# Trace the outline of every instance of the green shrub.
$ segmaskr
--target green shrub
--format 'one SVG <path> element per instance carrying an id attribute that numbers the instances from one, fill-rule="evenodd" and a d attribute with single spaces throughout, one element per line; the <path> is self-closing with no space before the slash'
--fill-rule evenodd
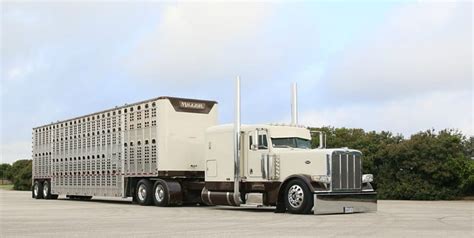
<path id="1" fill-rule="evenodd" d="M 404 139 L 402 135 L 394 135 L 389 132 L 366 132 L 360 129 L 324 127 L 313 129 L 324 131 L 327 135 L 327 148 L 334 148 L 347 147 L 360 150 L 364 155 L 363 172 L 374 174 L 374 184 L 380 199 L 415 199 L 424 200 L 451 199 L 474 194 L 474 161 L 469 158 L 472 153 L 471 143 L 457 130 L 444 130 L 437 133 L 433 130 L 424 131 L 413 135 L 408 139 Z M 312 142 L 315 147 L 319 142 L 319 138 L 314 137 Z"/>
<path id="2" fill-rule="evenodd" d="M 32 160 L 19 160 L 15 162 L 14 162 L 10 169 L 8 171 L 7 175 L 13 183 L 13 188 L 16 190 L 30 190 L 31 188 L 32 180 Z"/>

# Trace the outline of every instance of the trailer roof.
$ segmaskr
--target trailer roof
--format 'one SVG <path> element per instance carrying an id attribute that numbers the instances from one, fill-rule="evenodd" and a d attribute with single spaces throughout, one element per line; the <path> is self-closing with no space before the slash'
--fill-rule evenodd
<path id="1" fill-rule="evenodd" d="M 54 125 L 72 121 L 79 119 L 86 118 L 90 116 L 93 116 L 122 109 L 135 106 L 140 104 L 147 103 L 159 100 L 168 99 L 168 100 L 172 99 L 181 100 L 190 100 L 198 102 L 202 102 L 210 104 L 218 104 L 218 101 L 187 98 L 174 97 L 166 96 L 161 96 L 159 97 L 153 98 L 146 100 L 137 102 L 130 104 L 125 104 L 121 106 L 116 106 L 113 108 L 80 116 L 69 119 L 59 121 L 32 128 L 33 130 L 51 126 L 52 125 Z"/>

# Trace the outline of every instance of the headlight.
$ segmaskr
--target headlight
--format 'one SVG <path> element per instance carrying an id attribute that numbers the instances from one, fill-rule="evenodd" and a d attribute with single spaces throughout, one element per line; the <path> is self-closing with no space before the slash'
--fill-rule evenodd
<path id="1" fill-rule="evenodd" d="M 363 174 L 362 178 L 362 182 L 365 183 L 369 183 L 373 181 L 373 175 L 371 174 Z"/>
<path id="2" fill-rule="evenodd" d="M 331 177 L 327 175 L 315 175 L 311 176 L 311 178 L 313 181 L 324 183 L 330 183 L 331 181 Z"/>

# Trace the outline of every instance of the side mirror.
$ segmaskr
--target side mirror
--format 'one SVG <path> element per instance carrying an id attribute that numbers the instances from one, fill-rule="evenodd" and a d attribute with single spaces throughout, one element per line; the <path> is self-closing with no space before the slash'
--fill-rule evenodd
<path id="1" fill-rule="evenodd" d="M 258 137 L 259 135 L 258 130 L 255 130 L 253 135 L 252 138 L 252 150 L 256 151 L 256 149 L 257 151 L 259 147 L 258 142 Z"/>
<path id="2" fill-rule="evenodd" d="M 322 149 L 326 148 L 326 134 L 322 131 L 310 131 L 311 134 L 317 134 L 315 133 L 319 134 L 319 144 L 318 149 Z"/>
<path id="3" fill-rule="evenodd" d="M 322 149 L 326 148 L 326 134 L 324 132 L 320 132 L 319 137 L 319 146 L 318 148 Z"/>

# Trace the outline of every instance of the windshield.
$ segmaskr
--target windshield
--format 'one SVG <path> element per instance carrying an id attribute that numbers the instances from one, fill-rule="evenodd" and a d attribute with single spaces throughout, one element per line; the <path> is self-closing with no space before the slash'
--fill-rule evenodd
<path id="1" fill-rule="evenodd" d="M 291 137 L 293 138 L 272 138 L 272 144 L 274 148 L 298 148 L 307 149 L 311 148 L 311 144 L 310 140 L 299 138 Z"/>

